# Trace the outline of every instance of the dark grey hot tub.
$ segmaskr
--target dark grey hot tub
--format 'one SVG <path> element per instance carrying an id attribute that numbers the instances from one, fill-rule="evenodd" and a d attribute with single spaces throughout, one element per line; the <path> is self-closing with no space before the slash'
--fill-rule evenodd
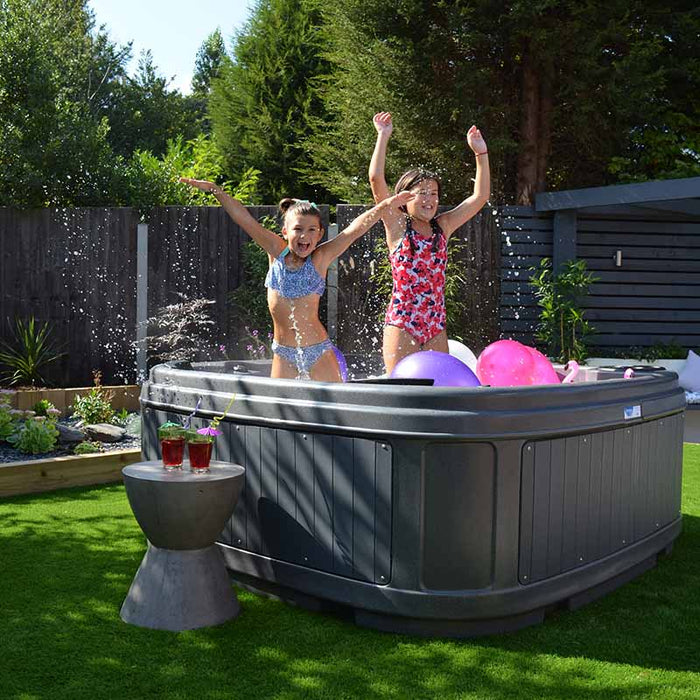
<path id="1" fill-rule="evenodd" d="M 656 564 L 658 554 L 669 551 L 681 528 L 680 510 L 684 397 L 673 372 L 657 372 L 623 381 L 621 373 L 589 370 L 581 384 L 542 387 L 457 389 L 365 383 L 333 384 L 268 379 L 261 363 L 225 363 L 154 367 L 142 391 L 144 459 L 159 459 L 156 425 L 190 413 L 201 396 L 196 425 L 224 410 L 232 393 L 238 395 L 216 445 L 214 458 L 245 466 L 245 486 L 233 517 L 219 540 L 233 579 L 306 605 L 351 609 L 358 624 L 389 630 L 451 636 L 465 636 L 510 630 L 537 622 L 554 606 L 576 607 L 616 587 Z"/>

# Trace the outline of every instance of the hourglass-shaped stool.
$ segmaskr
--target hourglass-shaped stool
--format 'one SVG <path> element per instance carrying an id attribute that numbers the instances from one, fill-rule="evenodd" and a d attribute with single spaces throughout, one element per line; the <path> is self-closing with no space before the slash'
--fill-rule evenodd
<path id="1" fill-rule="evenodd" d="M 121 617 L 125 622 L 143 627 L 175 631 L 218 625 L 238 615 L 239 606 L 220 551 L 214 543 L 234 511 L 244 480 L 244 467 L 224 462 L 212 462 L 208 473 L 191 473 L 186 462 L 181 470 L 166 471 L 158 460 L 129 465 L 122 470 L 128 499 L 135 517 L 147 538 L 148 547 L 121 609 Z"/>

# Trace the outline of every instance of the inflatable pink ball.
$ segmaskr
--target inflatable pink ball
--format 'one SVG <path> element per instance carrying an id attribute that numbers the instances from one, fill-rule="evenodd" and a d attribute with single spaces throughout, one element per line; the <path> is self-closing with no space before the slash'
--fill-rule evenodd
<path id="1" fill-rule="evenodd" d="M 534 365 L 530 380 L 530 384 L 535 385 L 556 384 L 560 384 L 560 379 L 548 358 L 536 349 L 529 346 L 524 346 L 530 352 Z"/>
<path id="2" fill-rule="evenodd" d="M 480 355 L 477 362 L 476 374 L 482 384 L 494 386 L 522 386 L 531 384 L 531 379 L 534 369 L 534 360 L 528 348 L 517 341 L 509 340 L 501 340 L 493 343 L 485 348 Z"/>
<path id="3" fill-rule="evenodd" d="M 420 378 L 435 380 L 433 386 L 468 387 L 475 387 L 480 385 L 479 380 L 466 364 L 449 354 L 436 351 L 421 351 L 409 355 L 398 362 L 391 373 L 391 378 L 415 379 Z"/>

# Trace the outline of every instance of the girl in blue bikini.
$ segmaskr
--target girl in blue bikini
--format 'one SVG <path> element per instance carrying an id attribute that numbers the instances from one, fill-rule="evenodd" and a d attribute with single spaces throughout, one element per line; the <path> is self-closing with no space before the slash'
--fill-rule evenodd
<path id="1" fill-rule="evenodd" d="M 364 234 L 391 209 L 403 206 L 414 198 L 414 194 L 403 192 L 386 199 L 358 217 L 334 239 L 319 245 L 324 233 L 320 212 L 315 204 L 305 200 L 285 199 L 279 204 L 283 219 L 282 238 L 262 226 L 241 203 L 210 182 L 181 177 L 181 182 L 213 194 L 233 220 L 259 245 L 268 253 L 270 265 L 266 279 L 268 303 L 274 326 L 273 355 L 271 378 L 302 378 L 323 381 L 341 381 L 340 368 L 326 330 L 318 316 L 320 298 L 325 289 L 325 281 L 328 268 L 352 243 Z"/>

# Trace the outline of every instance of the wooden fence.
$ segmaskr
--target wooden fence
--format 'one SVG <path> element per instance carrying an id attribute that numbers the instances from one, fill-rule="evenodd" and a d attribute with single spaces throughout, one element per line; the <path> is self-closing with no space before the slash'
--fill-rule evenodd
<path id="1" fill-rule="evenodd" d="M 104 383 L 127 383 L 136 380 L 138 211 L 131 209 L 51 209 L 24 211 L 0 208 L 0 339 L 10 340 L 9 321 L 30 316 L 53 323 L 55 339 L 66 353 L 47 373 L 47 379 L 58 385 L 90 385 L 92 369 L 102 369 Z M 588 317 L 597 328 L 596 345 L 603 347 L 674 342 L 689 347 L 700 347 L 700 227 L 695 217 L 619 208 L 578 215 L 577 252 L 598 278 L 585 302 Z M 219 207 L 190 208 L 168 207 L 151 210 L 148 215 L 147 317 L 183 297 L 211 299 L 212 332 L 201 340 L 201 355 L 215 359 L 218 345 L 234 346 L 247 319 L 234 312 L 229 294 L 243 282 L 242 247 L 248 238 Z M 467 281 L 467 314 L 460 320 L 464 341 L 476 352 L 501 335 L 532 343 L 538 310 L 527 279 L 543 257 L 552 255 L 552 215 L 542 215 L 527 207 L 501 207 L 496 214 L 487 208 L 456 234 L 466 240 L 460 273 Z M 381 224 L 376 226 L 339 259 L 337 271 L 337 315 L 329 314 L 330 328 L 343 352 L 362 353 L 381 350 L 381 318 L 388 298 L 377 290 L 377 266 L 386 254 Z M 366 207 L 338 204 L 337 219 L 340 230 Z M 275 206 L 251 207 L 256 218 L 275 215 Z M 329 295 L 334 295 L 333 270 L 329 276 Z M 613 258 L 621 250 L 621 267 Z M 321 209 L 327 225 L 328 206 Z"/>

